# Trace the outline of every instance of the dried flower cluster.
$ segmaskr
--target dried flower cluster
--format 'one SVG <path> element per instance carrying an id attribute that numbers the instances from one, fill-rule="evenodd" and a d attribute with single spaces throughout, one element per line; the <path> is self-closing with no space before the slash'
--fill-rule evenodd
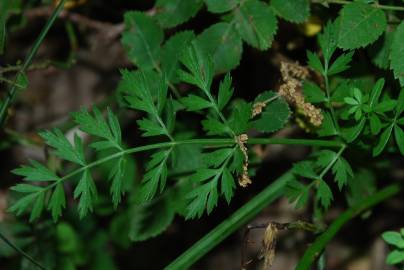
<path id="1" fill-rule="evenodd" d="M 248 174 L 248 167 L 249 161 L 246 144 L 248 140 L 248 135 L 246 134 L 242 134 L 236 137 L 236 141 L 240 148 L 244 156 L 243 171 L 241 175 L 239 176 L 238 181 L 240 186 L 242 187 L 246 187 L 250 184 L 252 183 L 252 182 Z"/>
<path id="2" fill-rule="evenodd" d="M 262 113 L 263 109 L 266 107 L 267 103 L 265 102 L 257 102 L 253 104 L 253 108 L 251 117 L 253 118 L 254 117 Z"/>
<path id="3" fill-rule="evenodd" d="M 266 228 L 263 240 L 263 248 L 261 252 L 264 257 L 264 261 L 263 270 L 265 270 L 270 269 L 273 263 L 275 256 L 275 252 L 277 233 L 278 235 L 278 229 L 277 225 L 270 222 Z"/>
<path id="4" fill-rule="evenodd" d="M 296 106 L 297 110 L 307 117 L 312 125 L 317 127 L 322 124 L 323 116 L 320 109 L 315 107 L 314 105 L 310 103 L 305 101 L 303 94 L 299 90 L 302 86 L 301 80 L 307 79 L 309 75 L 309 72 L 307 68 L 301 66 L 296 63 L 281 62 L 281 69 L 282 79 L 284 82 L 279 89 L 279 94 L 285 98 L 288 102 Z"/>

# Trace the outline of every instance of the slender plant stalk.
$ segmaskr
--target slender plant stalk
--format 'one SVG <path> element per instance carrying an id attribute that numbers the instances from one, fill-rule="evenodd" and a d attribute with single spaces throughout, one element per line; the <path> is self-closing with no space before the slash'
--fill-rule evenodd
<path id="1" fill-rule="evenodd" d="M 0 239 L 2 240 L 9 246 L 28 260 L 33 264 L 40 269 L 45 270 L 47 269 L 43 266 L 28 254 L 21 249 L 10 241 L 7 237 L 0 232 Z"/>
<path id="2" fill-rule="evenodd" d="M 336 129 L 338 134 L 340 134 L 340 130 L 336 115 L 334 108 L 332 104 L 330 91 L 328 74 L 329 64 L 328 60 L 326 59 L 324 59 L 324 73 L 323 75 L 325 83 L 325 90 L 327 98 L 327 104 L 330 110 L 332 119 L 334 126 Z"/>
<path id="3" fill-rule="evenodd" d="M 90 168 L 95 167 L 111 160 L 119 158 L 125 155 L 157 149 L 172 147 L 180 145 L 193 144 L 209 146 L 223 146 L 227 145 L 229 146 L 237 144 L 233 139 L 226 139 L 219 138 L 215 139 L 192 139 L 188 140 L 164 142 L 131 148 L 120 151 L 101 159 L 97 160 L 75 170 L 59 179 L 58 181 L 54 181 L 53 183 L 42 190 L 43 193 L 66 180 L 81 173 L 86 170 Z M 248 141 L 249 144 L 272 144 L 295 145 L 317 146 L 334 147 L 341 147 L 343 144 L 339 142 L 322 140 L 295 139 L 273 138 L 253 138 Z"/>
<path id="4" fill-rule="evenodd" d="M 313 146 L 332 147 L 339 148 L 344 146 L 345 145 L 341 142 L 329 140 L 320 140 L 302 139 L 298 139 L 278 138 L 251 138 L 248 140 L 248 144 L 273 144 L 292 145 L 296 145 Z"/>
<path id="5" fill-rule="evenodd" d="M 35 63 L 29 66 L 27 70 L 32 70 L 45 69 L 51 66 L 53 61 L 47 60 L 44 61 L 39 63 Z M 6 73 L 17 72 L 21 69 L 22 65 L 16 65 L 12 66 L 0 67 L 0 74 Z"/>
<path id="6" fill-rule="evenodd" d="M 65 0 L 61 0 L 44 27 L 41 31 L 29 53 L 21 67 L 18 71 L 15 77 L 14 82 L 9 89 L 7 96 L 4 101 L 0 109 L 0 126 L 3 126 L 6 120 L 8 107 L 14 102 L 18 88 L 17 83 L 17 79 L 24 74 L 30 65 L 46 35 L 61 11 L 63 10 Z"/>
<path id="7" fill-rule="evenodd" d="M 319 178 L 322 179 L 327 172 L 328 172 L 338 159 L 339 159 L 346 148 L 345 144 L 344 146 L 341 147 L 341 148 L 335 156 L 328 165 L 324 168 L 322 172 L 320 173 Z"/>
<path id="8" fill-rule="evenodd" d="M 277 179 L 260 193 L 234 213 L 192 246 L 186 251 L 165 268 L 165 270 L 178 270 L 187 269 L 191 266 L 225 239 L 234 232 L 249 222 L 259 213 L 272 202 L 280 197 L 282 193 L 282 189 L 286 186 L 287 182 L 292 179 L 293 175 L 291 171 L 289 171 Z"/>
<path id="9" fill-rule="evenodd" d="M 8 84 L 12 86 L 14 86 L 18 88 L 24 88 L 22 87 L 24 86 L 20 85 L 19 84 L 12 80 L 6 79 L 7 78 L 0 77 L 0 82 L 3 82 Z"/>
<path id="10" fill-rule="evenodd" d="M 397 194 L 400 190 L 399 185 L 393 184 L 366 198 L 362 201 L 347 210 L 340 215 L 328 228 L 324 233 L 317 237 L 313 244 L 311 244 L 302 257 L 296 266 L 295 270 L 307 270 L 311 269 L 311 266 L 315 261 L 321 254 L 326 245 L 330 242 L 343 226 L 352 219 L 360 214 L 367 209 L 371 208 L 389 198 Z"/>
<path id="11" fill-rule="evenodd" d="M 338 4 L 343 5 L 352 3 L 352 1 L 340 0 L 314 0 L 310 1 L 313 3 L 324 4 Z M 375 3 L 370 6 L 372 6 L 379 9 L 395 11 L 404 11 L 404 6 L 395 6 L 383 5 L 376 3 Z"/>

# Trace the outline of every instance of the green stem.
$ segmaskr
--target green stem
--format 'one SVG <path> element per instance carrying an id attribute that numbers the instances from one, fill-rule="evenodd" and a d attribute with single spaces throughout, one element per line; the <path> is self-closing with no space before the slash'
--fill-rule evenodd
<path id="1" fill-rule="evenodd" d="M 229 124 L 227 120 L 219 109 L 219 108 L 215 100 L 211 94 L 210 93 L 209 88 L 208 90 L 204 89 L 204 91 L 209 100 L 213 106 L 214 109 L 223 123 L 225 125 L 229 128 L 230 132 L 230 134 L 228 134 L 234 138 L 236 136 L 235 132 L 231 129 Z"/>
<path id="2" fill-rule="evenodd" d="M 340 0 L 314 0 L 310 1 L 313 3 L 324 4 L 338 4 L 343 5 L 352 3 L 352 1 Z M 370 5 L 372 6 L 379 9 L 395 11 L 404 11 L 404 7 L 396 6 L 382 5 L 377 3 Z"/>
<path id="3" fill-rule="evenodd" d="M 262 102 L 266 104 L 267 104 L 281 97 L 279 96 L 281 95 L 277 94 L 276 95 Z"/>
<path id="4" fill-rule="evenodd" d="M 12 80 L 6 79 L 8 78 L 0 77 L 0 82 L 3 82 L 9 84 L 14 87 L 15 86 L 16 88 L 20 88 L 20 89 L 24 88 L 23 86 L 19 84 Z"/>
<path id="5" fill-rule="evenodd" d="M 44 27 L 39 35 L 24 62 L 21 67 L 18 71 L 16 75 L 14 80 L 14 84 L 13 84 L 8 92 L 7 96 L 2 105 L 0 109 L 0 126 L 2 126 L 5 122 L 8 108 L 14 101 L 18 87 L 16 86 L 17 78 L 26 72 L 37 52 L 41 44 L 49 30 L 52 25 L 59 14 L 63 9 L 65 0 L 61 0 Z"/>
<path id="6" fill-rule="evenodd" d="M 161 118 L 158 112 L 156 110 L 155 112 L 155 116 L 158 122 L 164 131 L 165 135 L 171 140 L 169 141 L 174 141 L 174 139 L 169 132 L 165 124 Z"/>
<path id="7" fill-rule="evenodd" d="M 339 148 L 344 146 L 344 143 L 338 141 L 326 140 L 320 140 L 302 139 L 298 139 L 278 138 L 251 138 L 248 140 L 248 144 L 271 144 L 292 145 L 297 145 L 312 146 L 333 147 Z"/>
<path id="8" fill-rule="evenodd" d="M 211 146 L 226 146 L 235 145 L 236 143 L 234 139 L 224 138 L 217 138 L 215 139 L 195 139 L 176 141 L 165 142 L 142 146 L 131 148 L 117 152 L 104 158 L 97 160 L 77 169 L 42 189 L 41 192 L 45 192 L 62 182 L 85 171 L 86 170 L 97 166 L 111 160 L 119 158 L 124 155 L 147 151 L 157 149 L 189 144 Z M 295 145 L 315 146 L 334 147 L 342 147 L 341 143 L 333 141 L 319 140 L 291 139 L 273 138 L 252 138 L 248 140 L 248 144 L 272 144 Z"/>
<path id="9" fill-rule="evenodd" d="M 344 225 L 349 221 L 360 214 L 367 209 L 371 208 L 389 198 L 395 195 L 400 191 L 400 186 L 393 184 L 370 196 L 365 198 L 364 200 L 353 206 L 341 214 L 328 228 L 324 233 L 317 237 L 313 244 L 310 245 L 296 266 L 295 270 L 309 270 L 314 262 L 322 252 L 326 245 L 332 240 L 342 227 Z"/>
<path id="10" fill-rule="evenodd" d="M 282 193 L 282 189 L 286 186 L 287 182 L 291 180 L 294 175 L 289 171 L 280 177 L 256 196 L 250 201 L 235 212 L 228 218 L 207 234 L 166 267 L 165 270 L 178 270 L 187 269 L 230 235 L 253 219 L 253 218 L 272 202 L 280 197 Z"/>
<path id="11" fill-rule="evenodd" d="M 327 104 L 330 110 L 333 122 L 338 134 L 340 134 L 340 130 L 339 125 L 337 120 L 336 115 L 334 108 L 332 104 L 330 92 L 329 82 L 328 73 L 329 64 L 327 59 L 324 59 L 324 73 L 323 75 L 325 83 L 325 90 L 327 98 Z"/>
<path id="12" fill-rule="evenodd" d="M 47 269 L 43 266 L 28 254 L 21 249 L 13 243 L 5 236 L 0 232 L 0 239 L 1 239 L 9 246 L 24 257 L 29 261 L 39 268 L 40 269 L 45 270 Z"/>
<path id="13" fill-rule="evenodd" d="M 342 146 L 341 148 L 330 163 L 326 166 L 320 174 L 319 177 L 321 180 L 324 176 L 331 168 L 334 164 L 340 157 L 345 149 L 346 149 L 346 145 Z"/>

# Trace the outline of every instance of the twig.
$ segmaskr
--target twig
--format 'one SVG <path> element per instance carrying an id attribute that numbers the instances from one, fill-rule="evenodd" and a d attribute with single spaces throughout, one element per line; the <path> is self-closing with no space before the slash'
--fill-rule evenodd
<path id="1" fill-rule="evenodd" d="M 52 66 L 52 61 L 48 60 L 44 60 L 46 61 L 31 64 L 27 69 L 27 71 L 43 69 L 46 69 Z M 9 65 L 11 66 L 0 67 L 0 74 L 14 72 L 18 72 L 22 67 L 22 65 Z"/>
<path id="2" fill-rule="evenodd" d="M 58 15 L 60 19 L 67 20 L 78 25 L 95 30 L 101 32 L 106 32 L 105 37 L 111 40 L 117 38 L 121 34 L 124 29 L 124 23 L 113 24 L 108 22 L 104 22 L 92 19 L 83 15 L 66 10 L 64 10 Z M 29 19 L 40 17 L 48 17 L 52 13 L 52 9 L 47 6 L 45 7 L 41 7 L 30 9 L 25 12 L 25 16 Z"/>
<path id="3" fill-rule="evenodd" d="M 13 243 L 6 237 L 0 232 L 0 239 L 1 239 L 9 246 L 28 260 L 40 269 L 45 270 L 47 269 L 43 266 L 28 254 L 21 249 Z"/>
<path id="4" fill-rule="evenodd" d="M 24 62 L 21 67 L 18 71 L 13 82 L 17 82 L 17 79 L 26 72 L 26 71 L 31 64 L 33 59 L 35 56 L 46 35 L 56 19 L 58 15 L 62 10 L 64 5 L 65 0 L 61 0 L 44 27 L 39 35 Z M 17 87 L 14 83 L 10 88 L 4 102 L 1 106 L 0 111 L 0 126 L 4 125 L 7 115 L 7 111 L 9 107 L 14 101 L 17 91 Z"/>
<path id="5" fill-rule="evenodd" d="M 248 237 L 251 230 L 260 229 L 266 229 L 270 224 L 278 230 L 301 230 L 317 234 L 325 230 L 324 229 L 313 224 L 305 221 L 298 220 L 293 222 L 287 223 L 269 222 L 269 223 L 254 225 L 248 225 L 244 233 L 243 238 L 243 246 L 241 252 L 241 269 L 245 269 L 245 266 L 254 261 L 253 259 L 246 261 L 246 252 L 249 242 Z"/>

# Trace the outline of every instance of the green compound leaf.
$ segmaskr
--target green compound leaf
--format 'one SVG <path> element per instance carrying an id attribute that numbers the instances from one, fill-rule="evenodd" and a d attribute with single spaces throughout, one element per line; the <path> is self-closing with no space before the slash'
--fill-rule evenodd
<path id="1" fill-rule="evenodd" d="M 342 81 L 338 83 L 336 87 L 332 93 L 331 99 L 333 102 L 344 103 L 345 98 L 351 96 L 352 86 L 353 88 L 352 83 L 351 83 L 347 80 L 342 80 Z"/>
<path id="2" fill-rule="evenodd" d="M 295 179 L 291 179 L 286 186 L 285 195 L 288 198 L 289 202 L 295 202 L 295 208 L 297 209 L 303 207 L 306 203 L 308 201 L 309 195 L 310 186 L 308 185 L 304 185 L 300 182 Z"/>
<path id="3" fill-rule="evenodd" d="M 45 141 L 48 145 L 56 149 L 56 155 L 62 159 L 67 160 L 80 165 L 85 165 L 84 151 L 82 143 L 81 138 L 75 135 L 74 139 L 74 145 L 70 143 L 64 135 L 59 129 L 56 128 L 52 131 L 48 131 L 40 132 L 39 134 Z"/>
<path id="4" fill-rule="evenodd" d="M 221 1 L 213 0 L 205 0 L 205 3 L 207 6 L 208 11 L 214 13 L 223 13 L 231 10 L 236 7 L 240 0 L 219 0 Z"/>
<path id="5" fill-rule="evenodd" d="M 188 197 L 191 201 L 187 208 L 187 219 L 191 219 L 196 217 L 200 218 L 203 214 L 208 205 L 210 210 L 211 210 L 216 206 L 218 197 L 217 186 L 217 176 L 215 179 L 197 187 L 188 194 Z"/>
<path id="6" fill-rule="evenodd" d="M 164 196 L 162 199 L 156 200 L 138 205 L 136 205 L 129 211 L 130 213 L 129 238 L 133 241 L 144 241 L 151 238 L 155 237 L 163 232 L 172 222 L 175 215 L 174 208 L 170 202 L 170 200 L 175 200 L 178 198 L 174 198 L 168 194 L 168 196 Z"/>
<path id="7" fill-rule="evenodd" d="M 386 29 L 387 25 L 386 17 L 383 11 L 372 6 L 361 2 L 353 2 L 346 5 L 342 8 L 339 16 L 337 19 L 339 25 L 338 46 L 343 49 L 354 49 L 367 46 L 368 44 L 372 43 L 378 39 Z"/>
<path id="8" fill-rule="evenodd" d="M 375 156 L 379 155 L 383 151 L 387 144 L 391 136 L 393 129 L 394 125 L 392 124 L 391 123 L 381 134 L 379 140 L 376 146 L 374 147 L 373 152 L 373 156 Z"/>
<path id="9" fill-rule="evenodd" d="M 299 176 L 304 177 L 310 179 L 316 179 L 319 177 L 315 170 L 315 163 L 314 163 L 311 161 L 300 161 L 300 162 L 293 164 L 293 173 Z"/>
<path id="10" fill-rule="evenodd" d="M 79 198 L 79 202 L 78 209 L 80 217 L 81 218 L 85 217 L 89 211 L 92 212 L 94 203 L 97 198 L 97 192 L 96 187 L 92 178 L 90 171 L 88 169 L 83 172 L 83 173 L 79 182 L 74 191 L 74 197 L 75 199 Z"/>
<path id="11" fill-rule="evenodd" d="M 290 116 L 291 112 L 287 103 L 281 98 L 279 97 L 267 103 L 263 111 L 259 116 L 257 120 L 253 120 L 250 124 L 250 127 L 258 130 L 262 132 L 273 132 L 278 130 L 284 127 L 288 120 Z M 256 98 L 254 102 L 264 102 L 270 100 L 276 96 L 276 93 L 272 91 L 266 91 L 261 94 Z"/>
<path id="12" fill-rule="evenodd" d="M 318 35 L 318 42 L 320 46 L 326 61 L 329 62 L 331 58 L 337 47 L 338 38 L 338 34 L 336 26 L 336 24 L 331 22 L 332 21 L 328 21 L 322 33 Z"/>
<path id="13" fill-rule="evenodd" d="M 383 89 L 385 81 L 382 77 L 381 79 L 378 79 L 371 91 L 370 95 L 369 104 L 370 108 L 375 108 L 375 106 L 379 103 L 379 99 Z"/>
<path id="14" fill-rule="evenodd" d="M 157 114 L 162 111 L 165 104 L 167 92 L 167 86 L 162 78 L 156 73 L 152 71 L 143 72 L 122 70 L 122 78 L 121 87 L 126 94 L 125 98 L 128 103 L 129 107 L 135 109 L 143 111 L 153 115 Z"/>
<path id="15" fill-rule="evenodd" d="M 37 192 L 33 192 L 17 200 L 8 210 L 9 211 L 15 213 L 17 216 L 22 214 L 25 211 L 32 206 L 33 201 L 35 200 L 39 193 Z"/>
<path id="16" fill-rule="evenodd" d="M 22 193 L 29 193 L 38 192 L 43 190 L 43 188 L 39 186 L 27 184 L 18 184 L 9 188 L 14 191 L 16 191 Z"/>
<path id="17" fill-rule="evenodd" d="M 163 127 L 157 122 L 156 121 L 145 118 L 144 119 L 138 120 L 136 121 L 137 125 L 138 123 L 139 129 L 143 131 L 142 136 L 147 137 L 154 136 L 165 135 L 166 133 Z"/>
<path id="18" fill-rule="evenodd" d="M 179 68 L 179 59 L 183 50 L 190 45 L 191 40 L 195 37 L 193 31 L 185 31 L 177 33 L 171 37 L 165 42 L 161 52 L 161 67 L 168 81 L 174 83 L 178 82 L 177 74 L 176 73 Z"/>
<path id="19" fill-rule="evenodd" d="M 387 257 L 386 260 L 387 264 L 393 265 L 396 264 L 404 262 L 404 251 L 400 250 L 395 250 L 391 252 L 390 252 Z"/>
<path id="20" fill-rule="evenodd" d="M 155 16 L 160 25 L 165 28 L 170 28 L 176 26 L 185 22 L 196 15 L 199 10 L 202 6 L 203 2 L 202 0 L 158 0 L 155 5 L 157 12 Z"/>
<path id="21" fill-rule="evenodd" d="M 370 128 L 372 135 L 377 135 L 380 131 L 382 129 L 383 125 L 378 115 L 373 113 L 373 114 L 370 115 L 369 120 Z"/>
<path id="22" fill-rule="evenodd" d="M 354 141 L 354 140 L 358 138 L 364 127 L 366 122 L 366 118 L 362 118 L 359 123 L 351 127 L 342 129 L 342 134 L 343 136 L 349 143 Z"/>
<path id="23" fill-rule="evenodd" d="M 326 182 L 320 179 L 318 183 L 317 189 L 316 198 L 324 209 L 328 209 L 330 205 L 332 200 L 333 200 L 333 196 L 330 188 Z"/>
<path id="24" fill-rule="evenodd" d="M 164 151 L 157 152 L 153 154 L 151 160 L 147 164 L 146 168 L 147 172 L 143 175 L 142 185 L 138 195 L 139 196 L 138 201 L 145 202 L 150 200 L 154 197 L 157 192 L 159 187 L 160 193 L 164 190 L 167 178 L 168 173 L 167 168 L 167 162 L 171 152 L 172 148 Z"/>
<path id="25" fill-rule="evenodd" d="M 92 146 L 97 149 L 117 148 L 119 151 L 121 148 L 121 132 L 119 122 L 116 116 L 112 112 L 108 107 L 107 111 L 108 121 L 106 121 L 101 113 L 98 108 L 94 107 L 93 110 L 93 115 L 87 110 L 83 108 L 80 112 L 75 112 L 71 114 L 75 122 L 80 126 L 80 130 L 94 136 L 104 139 L 100 142 L 93 143 Z"/>
<path id="26" fill-rule="evenodd" d="M 223 148 L 208 153 L 204 153 L 202 159 L 205 166 L 210 167 L 216 168 L 220 166 L 233 152 L 233 149 L 231 148 Z"/>
<path id="27" fill-rule="evenodd" d="M 393 41 L 394 36 L 394 32 L 385 32 L 376 42 L 368 47 L 368 53 L 371 58 L 372 63 L 378 67 L 382 69 L 388 69 L 390 65 L 390 54 L 391 48 Z"/>
<path id="28" fill-rule="evenodd" d="M 271 2 L 271 6 L 275 11 L 278 15 L 288 21 L 295 23 L 301 23 L 307 20 L 310 14 L 310 4 L 309 0 L 272 0 Z"/>
<path id="29" fill-rule="evenodd" d="M 306 100 L 311 103 L 321 103 L 326 101 L 326 99 L 325 92 L 316 84 L 312 82 L 308 81 L 304 81 L 303 86 L 303 92 Z"/>
<path id="30" fill-rule="evenodd" d="M 232 130 L 237 134 L 241 134 L 246 132 L 248 128 L 250 117 L 251 119 L 251 104 L 243 100 L 238 100 L 231 105 L 233 105 L 232 112 L 231 116 L 229 120 L 229 125 Z"/>
<path id="31" fill-rule="evenodd" d="M 224 169 L 222 174 L 221 183 L 221 191 L 225 198 L 227 203 L 230 204 L 231 198 L 233 197 L 236 186 L 234 178 L 229 169 L 225 168 Z"/>
<path id="32" fill-rule="evenodd" d="M 267 50 L 271 45 L 275 34 L 277 30 L 277 21 L 275 15 L 269 6 L 265 3 L 261 1 L 255 0 L 248 0 L 244 1 L 240 7 L 234 11 L 234 21 L 236 28 L 240 34 L 243 39 L 250 45 L 261 50 Z"/>
<path id="33" fill-rule="evenodd" d="M 179 145 L 174 147 L 172 156 L 171 157 L 171 164 L 170 171 L 175 174 L 186 173 L 190 171 L 194 171 L 199 168 L 203 165 L 201 151 L 202 153 L 202 146 L 198 145 Z M 192 137 L 191 134 L 180 134 L 175 139 L 187 139 Z"/>
<path id="34" fill-rule="evenodd" d="M 230 131 L 229 128 L 220 121 L 216 119 L 208 117 L 207 119 L 202 121 L 202 125 L 204 130 L 207 131 L 207 135 L 222 135 L 226 134 Z"/>
<path id="35" fill-rule="evenodd" d="M 214 66 L 212 60 L 208 54 L 201 48 L 200 44 L 196 42 L 192 42 L 182 54 L 180 60 L 183 65 L 187 68 L 187 71 L 183 70 L 178 70 L 178 75 L 180 79 L 185 82 L 196 86 L 206 92 L 210 92 L 210 89 L 214 74 L 213 72 Z"/>
<path id="36" fill-rule="evenodd" d="M 190 177 L 189 181 L 199 185 L 188 193 L 187 197 L 190 201 L 187 208 L 187 219 L 197 217 L 201 217 L 205 210 L 206 209 L 207 214 L 210 214 L 217 204 L 219 195 L 223 195 L 228 203 L 229 203 L 234 192 L 233 191 L 235 187 L 234 179 L 228 167 L 231 159 L 232 159 L 236 149 L 240 149 L 237 147 L 228 149 L 230 148 L 221 149 L 205 154 L 203 154 L 206 165 L 213 165 L 208 168 L 200 168 Z M 219 185 L 221 189 L 219 193 Z"/>
<path id="37" fill-rule="evenodd" d="M 194 95 L 191 94 L 186 97 L 185 97 L 180 100 L 183 105 L 185 106 L 188 111 L 197 111 L 208 108 L 212 106 L 212 104 L 210 101 L 206 100 L 205 99 L 195 95 Z"/>
<path id="38" fill-rule="evenodd" d="M 93 206 L 97 197 L 97 191 L 89 169 L 95 165 L 103 164 L 102 157 L 90 164 L 86 163 L 82 139 L 75 134 L 74 139 L 74 143 L 70 143 L 69 141 L 60 130 L 54 128 L 54 131 L 49 131 L 41 132 L 40 134 L 47 144 L 56 149 L 55 154 L 62 159 L 81 165 L 79 168 L 62 177 L 57 176 L 52 170 L 35 161 L 31 161 L 31 166 L 23 166 L 13 171 L 17 175 L 24 176 L 24 181 L 42 182 L 40 187 L 28 184 L 19 184 L 10 189 L 22 193 L 23 197 L 9 210 L 20 214 L 24 212 L 28 209 L 31 209 L 30 221 L 37 219 L 46 207 L 51 213 L 55 223 L 66 206 L 65 190 L 64 192 L 63 181 L 76 175 L 82 173 L 77 185 L 74 190 L 74 199 L 79 198 L 78 209 L 81 218 L 85 216 L 88 212 L 93 210 Z M 97 142 L 96 153 L 100 150 L 109 148 L 112 153 L 116 153 L 116 149 L 123 152 L 123 146 L 121 145 L 121 129 L 117 118 L 108 108 L 106 120 L 98 109 L 94 107 L 93 114 L 84 109 L 81 111 L 73 114 L 73 118 L 82 130 L 88 134 L 102 138 L 104 141 Z M 115 205 L 119 204 L 122 193 L 122 182 L 123 172 L 126 171 L 125 165 L 122 161 L 124 156 L 117 158 L 115 165 L 120 167 L 111 168 L 109 177 L 111 181 L 111 191 L 112 199 Z M 46 187 L 43 182 L 49 182 Z"/>
<path id="39" fill-rule="evenodd" d="M 223 73 L 233 69 L 239 65 L 241 57 L 242 51 L 242 41 L 233 24 L 222 22 L 213 25 L 203 31 L 196 39 L 201 49 L 205 51 L 205 53 L 211 55 L 213 59 L 215 73 Z"/>
<path id="40" fill-rule="evenodd" d="M 221 110 L 225 107 L 230 100 L 233 94 L 234 90 L 234 89 L 232 86 L 232 79 L 229 73 L 227 73 L 223 80 L 221 82 L 219 86 L 218 99 L 217 103 L 218 105 L 218 109 Z"/>
<path id="41" fill-rule="evenodd" d="M 332 136 L 338 134 L 338 132 L 334 124 L 331 114 L 328 112 L 324 112 L 323 115 L 324 116 L 323 121 L 321 126 L 317 131 L 318 135 L 321 137 L 328 136 Z"/>
<path id="42" fill-rule="evenodd" d="M 389 111 L 393 111 L 395 109 L 397 102 L 398 101 L 394 100 L 386 99 L 381 102 L 374 107 L 374 110 L 379 113 L 384 113 Z"/>
<path id="43" fill-rule="evenodd" d="M 404 156 L 404 132 L 402 128 L 397 125 L 395 125 L 394 129 L 394 133 L 396 142 L 401 154 Z"/>
<path id="44" fill-rule="evenodd" d="M 25 181 L 56 181 L 60 179 L 54 172 L 50 170 L 46 167 L 38 162 L 33 160 L 30 160 L 31 166 L 26 166 L 24 165 L 12 171 L 12 173 L 16 174 L 17 175 L 23 176 Z"/>
<path id="45" fill-rule="evenodd" d="M 313 162 L 315 162 L 315 166 L 319 168 L 326 168 L 329 164 L 333 163 L 334 159 L 338 158 L 337 157 L 337 153 L 333 151 L 329 150 L 320 150 L 320 151 L 313 153 L 313 157 L 314 157 L 317 159 Z M 314 179 L 316 178 L 318 177 L 314 177 Z"/>
<path id="46" fill-rule="evenodd" d="M 43 192 L 39 192 L 33 201 L 32 203 L 33 203 L 30 216 L 29 221 L 32 222 L 38 218 L 41 214 L 44 208 L 45 203 L 44 201 L 45 197 L 45 193 Z"/>
<path id="47" fill-rule="evenodd" d="M 120 203 L 121 199 L 125 192 L 132 190 L 133 186 L 133 182 L 136 178 L 137 181 L 137 167 L 135 162 L 133 156 L 129 155 L 123 155 L 118 158 L 111 160 L 101 164 L 97 168 L 96 173 L 99 175 L 104 175 L 109 180 L 110 186 L 110 193 L 112 201 L 115 207 Z M 106 158 L 115 153 L 115 151 L 111 150 L 104 150 L 96 152 L 96 159 L 98 160 Z"/>
<path id="48" fill-rule="evenodd" d="M 66 207 L 66 201 L 64 189 L 62 184 L 58 183 L 60 184 L 57 184 L 50 198 L 49 205 L 48 203 L 48 208 L 51 212 L 54 221 L 56 222 L 61 215 L 62 214 L 62 210 Z"/>
<path id="49" fill-rule="evenodd" d="M 307 51 L 308 64 L 312 69 L 317 71 L 321 74 L 324 74 L 324 68 L 318 55 L 310 51 Z"/>
<path id="50" fill-rule="evenodd" d="M 140 129 L 144 131 L 143 136 L 153 136 L 164 135 L 170 138 L 170 130 L 164 122 L 161 116 L 164 108 L 167 107 L 169 110 L 169 106 L 165 106 L 172 103 L 167 101 L 168 86 L 163 78 L 154 72 L 150 71 L 131 72 L 123 69 L 122 74 L 123 82 L 120 84 L 120 88 L 128 94 L 125 98 L 128 103 L 129 107 L 135 109 L 147 112 L 149 116 L 137 121 Z M 172 122 L 167 120 L 167 124 L 170 122 L 172 125 Z"/>
<path id="51" fill-rule="evenodd" d="M 340 191 L 348 182 L 349 178 L 354 176 L 352 169 L 348 162 L 343 158 L 339 157 L 332 167 L 332 171 L 335 176 L 335 180 L 337 183 Z"/>
<path id="52" fill-rule="evenodd" d="M 402 114 L 400 113 L 404 112 L 404 88 L 402 89 L 401 89 L 398 99 L 396 110 L 396 116 L 397 118 Z"/>
<path id="53" fill-rule="evenodd" d="M 404 48 L 403 43 L 404 45 L 404 22 L 401 22 L 394 34 L 393 42 L 391 48 L 390 60 L 391 60 L 390 68 L 392 69 L 394 73 L 394 77 L 399 80 L 401 86 L 404 86 Z"/>
<path id="54" fill-rule="evenodd" d="M 111 171 L 110 172 L 108 178 L 111 182 L 110 193 L 112 196 L 112 201 L 114 205 L 115 209 L 121 201 L 121 198 L 124 193 L 123 185 L 125 172 L 126 170 L 126 161 L 125 157 L 121 157 L 115 164 Z"/>
<path id="55" fill-rule="evenodd" d="M 399 248 L 404 248 L 404 239 L 402 235 L 398 232 L 393 231 L 389 231 L 382 234 L 382 239 L 383 237 L 384 241 L 391 245 L 393 245 Z"/>
<path id="56" fill-rule="evenodd" d="M 126 12 L 124 16 L 125 26 L 125 31 L 123 32 L 121 41 L 127 52 L 129 59 L 137 66 L 142 69 L 152 69 L 158 66 L 158 60 L 160 56 L 160 44 L 162 43 L 164 36 L 163 30 L 155 23 L 153 19 L 141 12 L 136 11 Z"/>
<path id="57" fill-rule="evenodd" d="M 353 51 L 345 54 L 340 55 L 335 61 L 334 61 L 329 69 L 327 74 L 330 76 L 330 75 L 334 75 L 342 72 L 346 70 L 351 66 L 349 65 L 352 60 L 352 57 L 354 53 L 354 51 Z"/>

